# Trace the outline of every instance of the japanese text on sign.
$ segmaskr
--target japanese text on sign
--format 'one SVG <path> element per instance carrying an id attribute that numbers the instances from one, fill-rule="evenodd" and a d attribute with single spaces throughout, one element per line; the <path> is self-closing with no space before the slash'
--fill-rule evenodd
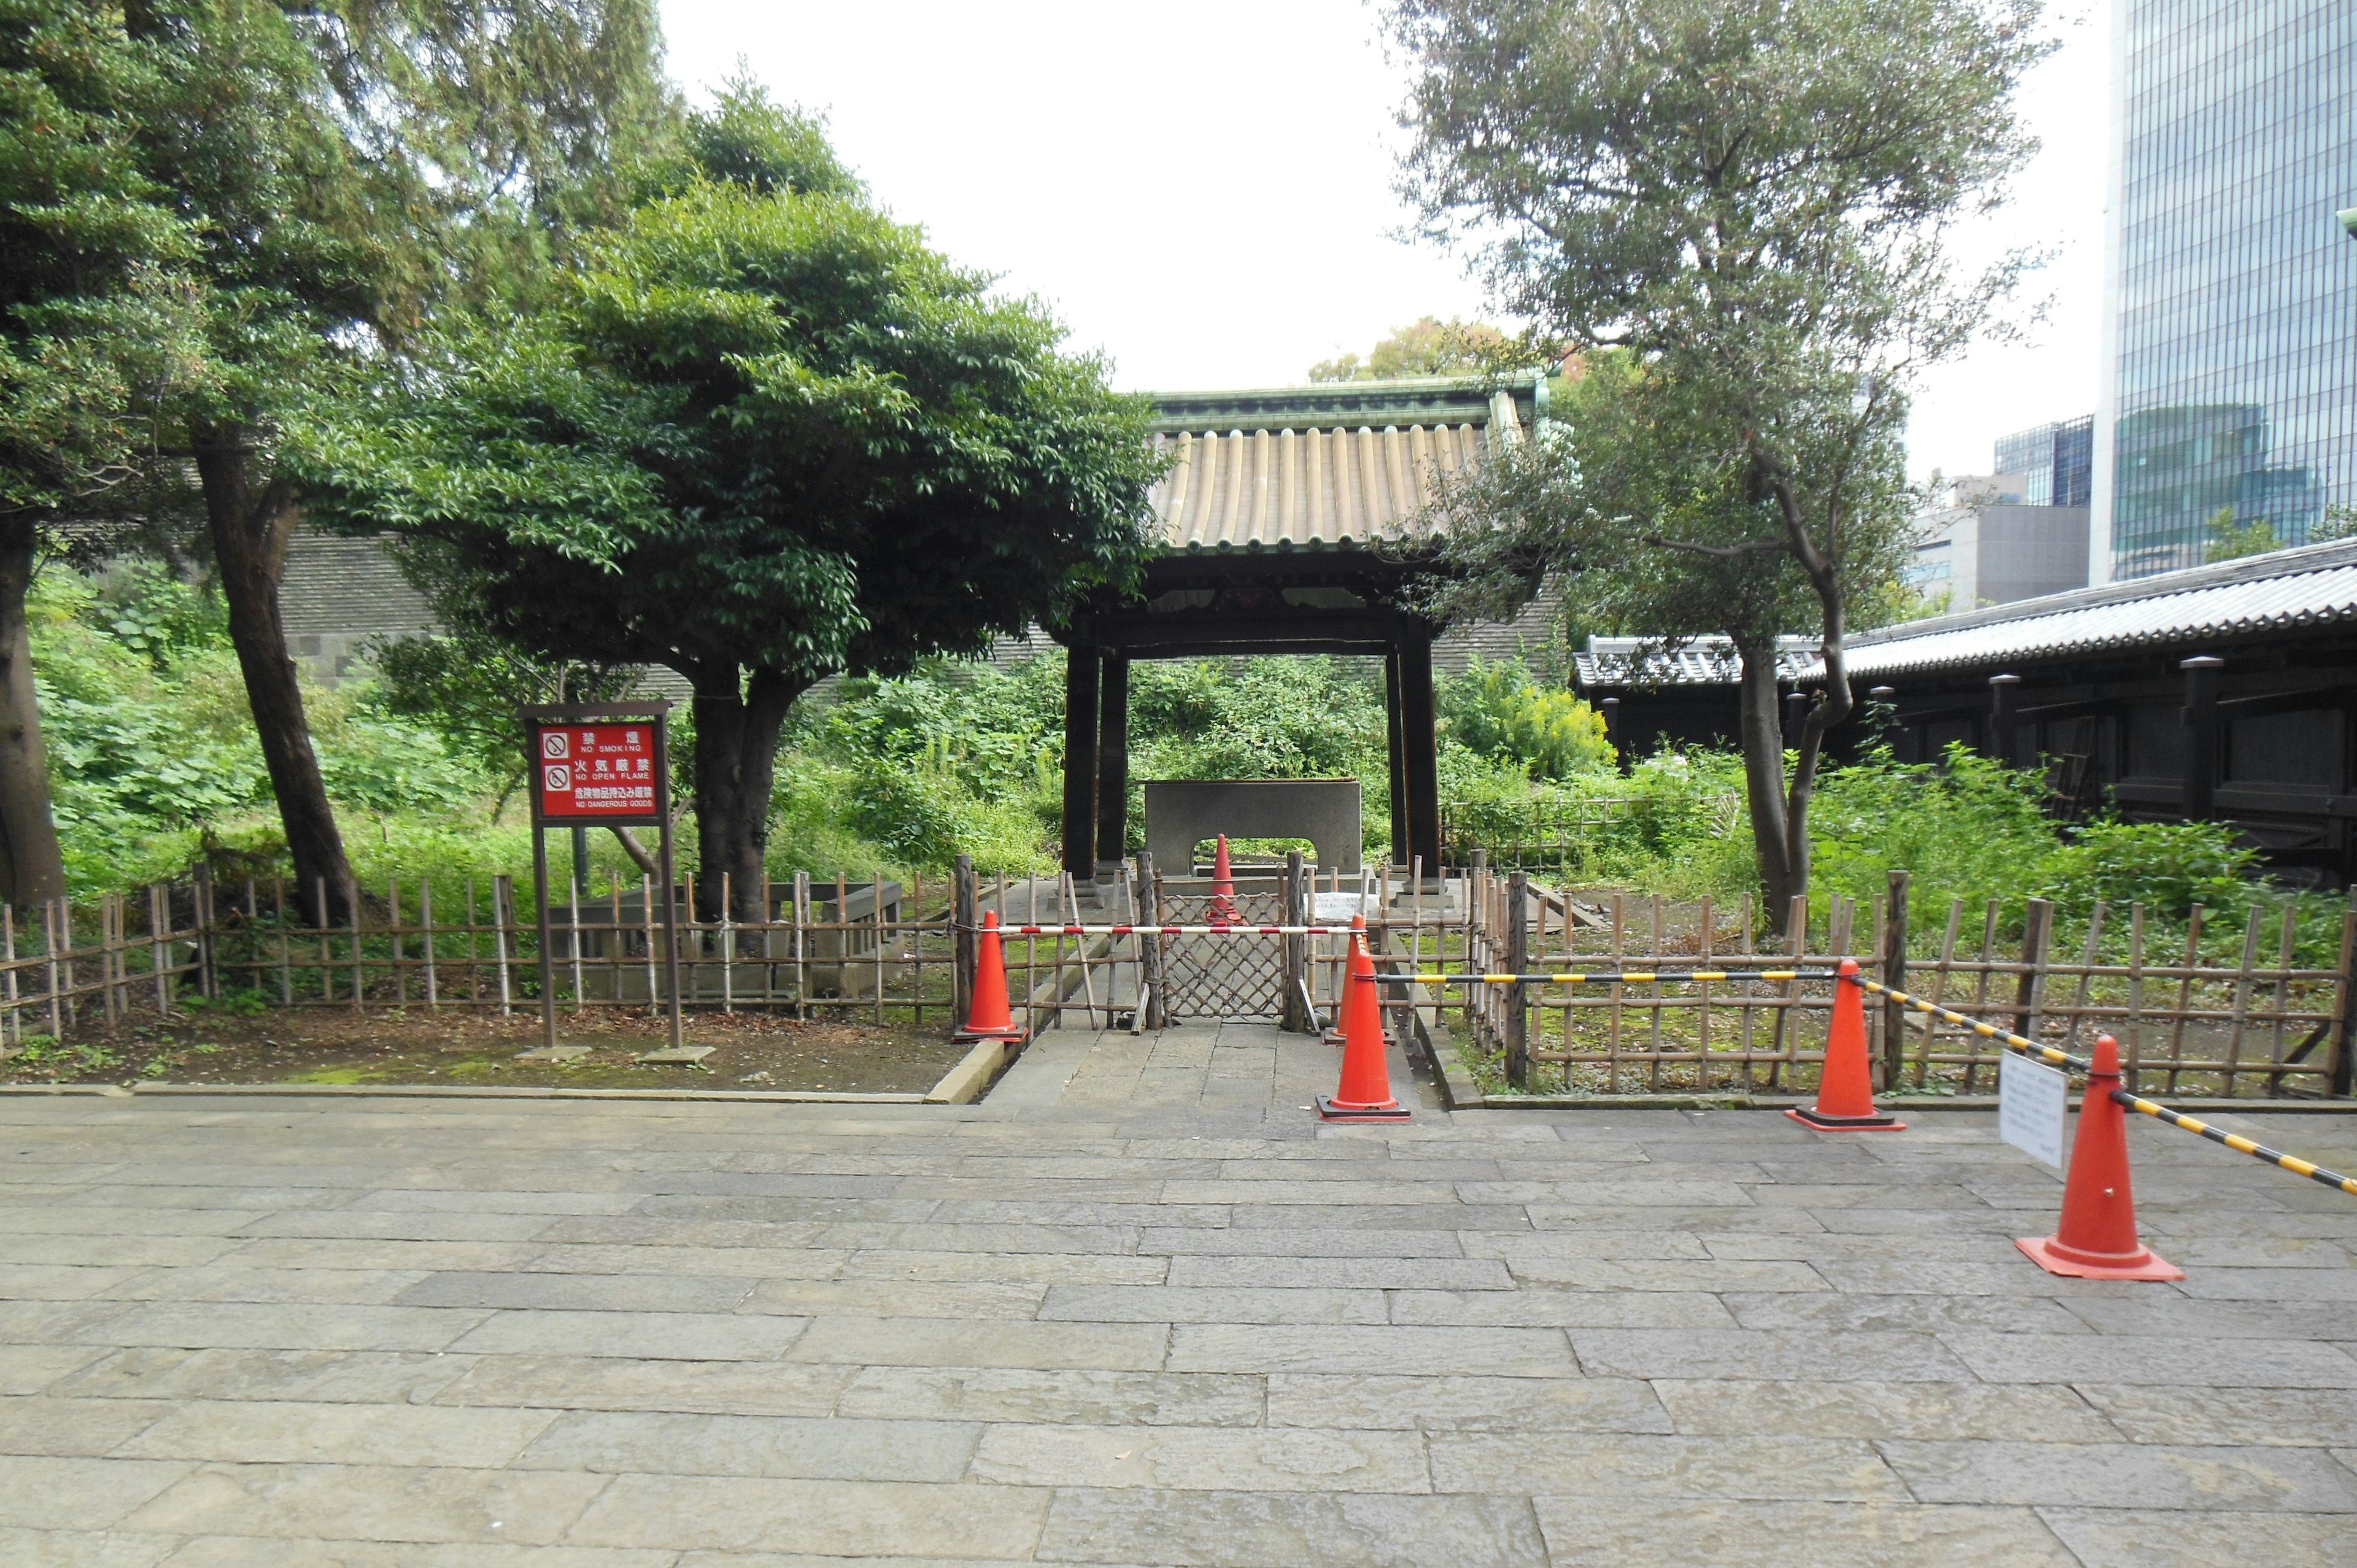
<path id="1" fill-rule="evenodd" d="M 538 734 L 537 788 L 541 817 L 547 820 L 658 820 L 660 813 L 657 792 L 661 765 L 651 723 L 589 724 L 544 728 Z"/>

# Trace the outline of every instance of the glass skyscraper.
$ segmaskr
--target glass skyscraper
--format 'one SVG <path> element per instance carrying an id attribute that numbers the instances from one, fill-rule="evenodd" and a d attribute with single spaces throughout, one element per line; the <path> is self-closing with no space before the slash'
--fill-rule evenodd
<path id="1" fill-rule="evenodd" d="M 2048 424 L 1998 438 L 1995 446 L 1995 474 L 2022 476 L 2027 480 L 2020 504 L 2038 507 L 2082 507 L 2089 505 L 2093 419 L 2090 416 L 2072 421 Z"/>
<path id="2" fill-rule="evenodd" d="M 2357 0 L 2117 0 L 2114 43 L 2114 145 L 2107 250 L 2106 377 L 2094 429 L 2091 566 L 2098 576 L 2134 577 L 2201 562 L 2215 517 L 2269 523 L 2284 544 L 2299 543 L 2328 506 L 2357 502 L 2357 249 L 2334 217 L 2357 201 Z"/>

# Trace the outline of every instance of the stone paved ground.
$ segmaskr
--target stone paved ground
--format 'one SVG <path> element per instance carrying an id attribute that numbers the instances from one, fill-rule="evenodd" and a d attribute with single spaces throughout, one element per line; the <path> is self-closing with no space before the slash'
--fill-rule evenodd
<path id="1" fill-rule="evenodd" d="M 2056 1282 L 2021 1260 L 2009 1239 L 2051 1225 L 2056 1177 L 1996 1142 L 1986 1115 L 1928 1112 L 1905 1135 L 1839 1141 L 1766 1113 L 1420 1113 L 1405 1128 L 1319 1129 L 1298 1108 L 1335 1065 L 1325 1047 L 1234 1029 L 1048 1038 L 982 1106 L 952 1108 L 350 1099 L 12 1098 L 0 1101 L 0 1563 L 385 1568 L 781 1568 L 863 1557 L 907 1564 L 1029 1560 L 1122 1564 L 1924 1563 L 2357 1563 L 2357 1203 L 2159 1127 L 2135 1128 L 2139 1196 L 2150 1238 L 2192 1274 L 2182 1287 Z M 2290 1146 L 2350 1160 L 2357 1121 L 2253 1117 Z"/>

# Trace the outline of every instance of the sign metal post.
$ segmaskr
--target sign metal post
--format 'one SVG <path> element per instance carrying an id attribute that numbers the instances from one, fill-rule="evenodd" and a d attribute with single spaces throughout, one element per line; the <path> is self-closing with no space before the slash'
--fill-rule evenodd
<path id="1" fill-rule="evenodd" d="M 655 826 L 660 835 L 658 866 L 663 917 L 670 1053 L 683 1051 L 667 737 L 668 702 L 525 706 L 518 710 L 524 732 L 533 834 L 541 1000 L 545 1049 L 557 1049 L 545 832 L 553 826 L 574 830 L 577 882 L 588 827 Z M 580 940 L 577 925 L 570 940 Z"/>

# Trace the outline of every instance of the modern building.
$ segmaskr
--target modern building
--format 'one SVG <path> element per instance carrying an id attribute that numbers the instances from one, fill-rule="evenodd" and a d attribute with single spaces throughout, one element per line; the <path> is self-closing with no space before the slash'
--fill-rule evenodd
<path id="1" fill-rule="evenodd" d="M 2021 504 L 2037 507 L 2083 508 L 2089 504 L 2092 472 L 2093 415 L 2046 424 L 1999 438 L 1995 445 L 1995 467 L 1996 474 L 2022 476 Z"/>
<path id="2" fill-rule="evenodd" d="M 2357 252 L 2341 237 L 2335 212 L 2357 195 L 2357 121 L 2348 96 L 2357 74 L 2357 5 L 2326 0 L 2117 0 L 2115 21 L 2104 360 L 2093 452 L 2091 565 L 2097 583 L 2201 564 L 2213 517 L 2229 510 L 2239 524 L 2266 521 L 2285 544 L 2301 543 L 2328 506 L 2357 501 Z"/>
<path id="3" fill-rule="evenodd" d="M 1934 599 L 1944 594 L 1949 610 L 1966 610 L 2084 586 L 2089 580 L 2088 511 L 2093 418 L 2043 425 L 2000 438 L 1995 445 L 1996 474 L 1952 478 L 1921 516 L 1915 560 L 1907 574 L 1910 582 Z"/>

